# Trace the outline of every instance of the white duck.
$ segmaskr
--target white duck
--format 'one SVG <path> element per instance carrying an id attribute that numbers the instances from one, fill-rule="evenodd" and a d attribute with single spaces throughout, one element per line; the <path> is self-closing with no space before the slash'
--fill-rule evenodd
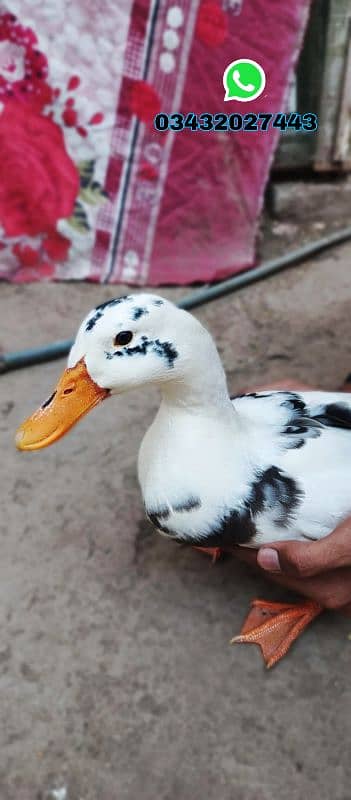
<path id="1" fill-rule="evenodd" d="M 68 358 L 68 365 L 52 395 L 18 430 L 15 443 L 20 450 L 33 450 L 48 446 L 62 436 L 85 414 L 104 399 L 144 385 L 157 385 L 161 391 L 161 403 L 154 421 L 145 435 L 139 451 L 138 474 L 147 515 L 158 530 L 171 539 L 215 552 L 213 548 L 229 549 L 236 544 L 256 548 L 263 543 L 291 539 L 318 539 L 332 531 L 339 522 L 351 513 L 350 485 L 351 439 L 351 399 L 341 393 L 276 391 L 249 394 L 230 399 L 225 375 L 213 338 L 196 318 L 158 295 L 142 294 L 120 297 L 97 306 L 82 322 Z M 300 632 L 322 609 L 310 600 L 296 607 L 255 601 L 240 636 L 233 640 L 260 643 L 268 667 L 280 659 Z"/>

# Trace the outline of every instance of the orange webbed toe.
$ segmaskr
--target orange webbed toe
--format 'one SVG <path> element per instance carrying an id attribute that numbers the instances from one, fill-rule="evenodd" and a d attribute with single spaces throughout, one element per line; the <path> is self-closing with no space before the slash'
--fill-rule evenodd
<path id="1" fill-rule="evenodd" d="M 253 643 L 259 645 L 267 668 L 272 667 L 286 654 L 293 643 L 308 625 L 324 609 L 317 603 L 309 600 L 299 604 L 294 604 L 271 602 L 257 599 L 253 601 L 250 611 L 244 623 L 240 634 L 232 639 L 230 643 Z"/>

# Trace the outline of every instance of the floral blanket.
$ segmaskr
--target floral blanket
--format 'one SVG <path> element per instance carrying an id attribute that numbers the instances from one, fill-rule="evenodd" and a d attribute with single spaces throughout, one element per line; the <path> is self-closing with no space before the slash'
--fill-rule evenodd
<path id="1" fill-rule="evenodd" d="M 16 282 L 49 279 L 76 279 L 137 284 L 186 283 L 219 279 L 253 265 L 255 232 L 267 176 L 279 131 L 243 132 L 156 131 L 153 122 L 155 114 L 178 112 L 243 112 L 242 102 L 224 102 L 223 71 L 234 58 L 255 58 L 266 71 L 266 91 L 248 110 L 281 112 L 307 18 L 308 0 L 173 0 L 27 0 L 15 0 L 0 4 L 0 277 Z"/>

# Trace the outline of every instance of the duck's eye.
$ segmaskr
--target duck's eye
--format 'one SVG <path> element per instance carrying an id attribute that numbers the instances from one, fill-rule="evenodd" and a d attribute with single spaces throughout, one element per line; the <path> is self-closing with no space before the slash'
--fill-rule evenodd
<path id="1" fill-rule="evenodd" d="M 128 344 L 129 344 L 133 337 L 133 333 L 130 331 L 121 331 L 121 332 L 117 334 L 114 340 L 114 345 L 117 346 L 124 346 Z"/>

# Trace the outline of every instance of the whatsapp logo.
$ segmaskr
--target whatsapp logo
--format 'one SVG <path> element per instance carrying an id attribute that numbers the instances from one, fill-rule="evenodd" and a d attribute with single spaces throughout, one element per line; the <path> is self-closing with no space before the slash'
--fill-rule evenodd
<path id="1" fill-rule="evenodd" d="M 265 73 L 262 67 L 256 61 L 249 59 L 237 59 L 229 64 L 226 69 L 223 76 L 223 83 L 225 91 L 224 101 L 235 100 L 242 102 L 249 102 L 259 97 L 265 88 L 266 80 Z"/>

